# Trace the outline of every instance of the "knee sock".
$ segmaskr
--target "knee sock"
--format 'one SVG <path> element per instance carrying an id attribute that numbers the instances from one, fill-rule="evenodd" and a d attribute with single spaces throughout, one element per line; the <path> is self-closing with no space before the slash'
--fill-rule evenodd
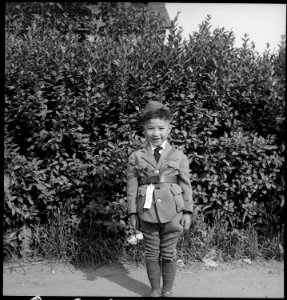
<path id="1" fill-rule="evenodd" d="M 153 291 L 154 290 L 160 291 L 161 289 L 160 283 L 161 273 L 160 265 L 159 260 L 151 261 L 147 260 L 146 265 L 148 278 L 149 280 Z"/>
<path id="2" fill-rule="evenodd" d="M 162 291 L 164 292 L 168 292 L 172 290 L 172 287 L 174 282 L 176 271 L 176 262 L 173 260 L 167 260 L 163 259 L 162 262 L 162 268 L 163 286 Z"/>

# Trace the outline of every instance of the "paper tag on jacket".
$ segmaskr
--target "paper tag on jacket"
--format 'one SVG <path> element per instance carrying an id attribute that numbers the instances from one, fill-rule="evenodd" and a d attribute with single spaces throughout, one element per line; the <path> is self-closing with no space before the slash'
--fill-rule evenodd
<path id="1" fill-rule="evenodd" d="M 151 206 L 153 198 L 154 185 L 153 184 L 149 184 L 151 185 L 148 185 L 146 192 L 145 201 L 143 208 L 145 208 L 149 209 Z"/>

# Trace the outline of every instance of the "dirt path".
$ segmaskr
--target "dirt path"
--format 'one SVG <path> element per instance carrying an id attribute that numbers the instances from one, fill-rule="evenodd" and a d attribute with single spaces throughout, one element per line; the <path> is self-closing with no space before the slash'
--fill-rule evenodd
<path id="1" fill-rule="evenodd" d="M 63 296 L 82 297 L 86 296 L 129 297 L 149 296 L 150 289 L 144 266 L 137 267 L 119 263 L 106 265 L 95 268 L 76 268 L 72 266 L 57 264 L 45 263 L 19 264 L 4 264 L 3 269 L 3 296 Z M 245 297 L 268 298 L 284 298 L 284 267 L 283 263 L 275 262 L 253 262 L 251 266 L 241 261 L 236 262 L 221 264 L 215 268 L 205 267 L 203 263 L 193 263 L 188 267 L 179 267 L 176 278 L 173 290 L 174 297 Z"/>

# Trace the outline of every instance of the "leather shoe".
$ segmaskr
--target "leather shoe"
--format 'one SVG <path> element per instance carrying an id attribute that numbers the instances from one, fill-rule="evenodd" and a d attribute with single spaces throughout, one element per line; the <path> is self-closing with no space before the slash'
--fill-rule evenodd
<path id="1" fill-rule="evenodd" d="M 170 291 L 165 291 L 167 292 L 162 291 L 162 297 L 172 297 L 172 292 Z"/>
<path id="2" fill-rule="evenodd" d="M 161 297 L 162 296 L 162 292 L 157 290 L 152 290 L 151 295 L 150 293 L 150 297 Z"/>

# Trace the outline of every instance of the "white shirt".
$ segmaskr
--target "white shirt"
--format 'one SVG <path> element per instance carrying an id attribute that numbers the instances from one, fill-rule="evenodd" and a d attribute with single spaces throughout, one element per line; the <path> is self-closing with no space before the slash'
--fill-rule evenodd
<path id="1" fill-rule="evenodd" d="M 166 145 L 167 140 L 165 140 L 160 147 L 161 147 L 163 148 L 159 151 L 160 155 L 163 151 Z M 154 154 L 154 150 L 158 147 L 157 146 L 153 146 L 150 142 L 150 145 L 152 149 L 152 150 Z"/>

